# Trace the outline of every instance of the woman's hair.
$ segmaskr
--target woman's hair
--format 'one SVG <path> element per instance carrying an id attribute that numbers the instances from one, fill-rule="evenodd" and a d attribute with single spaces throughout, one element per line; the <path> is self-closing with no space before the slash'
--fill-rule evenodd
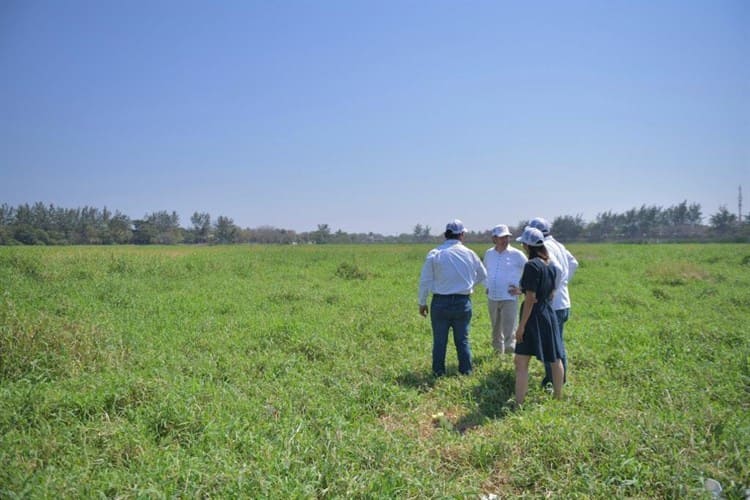
<path id="1" fill-rule="evenodd" d="M 543 244 L 540 246 L 527 246 L 529 255 L 529 260 L 538 257 L 545 261 L 549 261 L 549 254 L 547 249 Z"/>

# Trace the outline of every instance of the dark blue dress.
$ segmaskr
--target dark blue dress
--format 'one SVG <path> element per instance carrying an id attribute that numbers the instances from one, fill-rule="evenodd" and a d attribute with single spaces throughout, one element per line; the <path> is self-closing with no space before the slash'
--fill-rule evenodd
<path id="1" fill-rule="evenodd" d="M 525 328 L 523 342 L 516 344 L 515 354 L 534 356 L 542 362 L 553 362 L 558 359 L 564 358 L 565 353 L 557 319 L 551 304 L 552 295 L 554 290 L 558 271 L 553 265 L 547 265 L 541 258 L 535 258 L 528 261 L 524 268 L 520 284 L 522 292 L 535 291 L 537 301 L 533 307 Z M 523 306 L 519 314 L 523 315 Z"/>

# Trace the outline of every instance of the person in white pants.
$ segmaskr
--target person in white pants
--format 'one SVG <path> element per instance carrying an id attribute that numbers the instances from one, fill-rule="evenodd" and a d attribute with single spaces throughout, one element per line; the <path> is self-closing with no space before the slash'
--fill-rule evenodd
<path id="1" fill-rule="evenodd" d="M 492 239 L 494 246 L 488 249 L 485 253 L 483 261 L 488 274 L 486 282 L 488 306 L 492 330 L 492 344 L 496 353 L 513 355 L 515 346 L 515 332 L 518 322 L 518 302 L 517 298 L 520 294 L 519 282 L 527 259 L 523 252 L 514 248 L 509 245 L 511 233 L 506 225 L 499 224 L 492 229 Z"/>

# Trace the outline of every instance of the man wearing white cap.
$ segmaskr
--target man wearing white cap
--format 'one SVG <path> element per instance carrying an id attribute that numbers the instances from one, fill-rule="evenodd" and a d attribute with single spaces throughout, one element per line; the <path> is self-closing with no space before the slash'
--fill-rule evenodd
<path id="1" fill-rule="evenodd" d="M 445 374 L 445 361 L 449 330 L 453 329 L 453 337 L 457 353 L 460 373 L 468 375 L 472 372 L 472 358 L 469 341 L 469 332 L 472 313 L 471 295 L 475 286 L 484 282 L 487 276 L 485 268 L 475 252 L 463 245 L 463 241 L 466 229 L 460 220 L 454 220 L 446 225 L 445 242 L 428 253 L 421 271 L 418 296 L 419 312 L 424 317 L 430 314 L 433 333 L 432 370 L 434 375 L 441 376 Z M 432 293 L 431 307 L 426 306 L 429 293 Z"/>
<path id="2" fill-rule="evenodd" d="M 494 245 L 485 252 L 484 263 L 488 275 L 486 283 L 488 306 L 492 331 L 492 344 L 496 353 L 513 355 L 515 346 L 515 332 L 518 320 L 518 304 L 517 297 L 521 293 L 518 287 L 525 263 L 527 259 L 523 252 L 510 246 L 509 242 L 512 235 L 507 225 L 496 225 L 492 230 L 492 240 Z"/>

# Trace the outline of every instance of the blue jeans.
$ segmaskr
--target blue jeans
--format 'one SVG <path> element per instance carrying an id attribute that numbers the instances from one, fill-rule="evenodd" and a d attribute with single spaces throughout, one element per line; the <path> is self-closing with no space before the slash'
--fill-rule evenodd
<path id="1" fill-rule="evenodd" d="M 555 314 L 558 321 L 561 339 L 563 342 L 563 349 L 565 353 L 562 359 L 565 375 L 565 381 L 567 378 L 567 356 L 564 343 L 563 331 L 565 322 L 569 319 L 570 308 L 555 310 Z M 543 385 L 551 383 L 552 379 L 550 363 L 545 363 L 545 376 L 543 380 Z"/>
<path id="2" fill-rule="evenodd" d="M 472 358 L 469 340 L 470 321 L 472 317 L 472 304 L 469 295 L 437 295 L 433 294 L 430 314 L 433 333 L 432 368 L 434 374 L 440 376 L 445 374 L 445 361 L 449 330 L 453 328 L 453 338 L 457 353 L 460 373 L 469 374 L 472 370 Z"/>

